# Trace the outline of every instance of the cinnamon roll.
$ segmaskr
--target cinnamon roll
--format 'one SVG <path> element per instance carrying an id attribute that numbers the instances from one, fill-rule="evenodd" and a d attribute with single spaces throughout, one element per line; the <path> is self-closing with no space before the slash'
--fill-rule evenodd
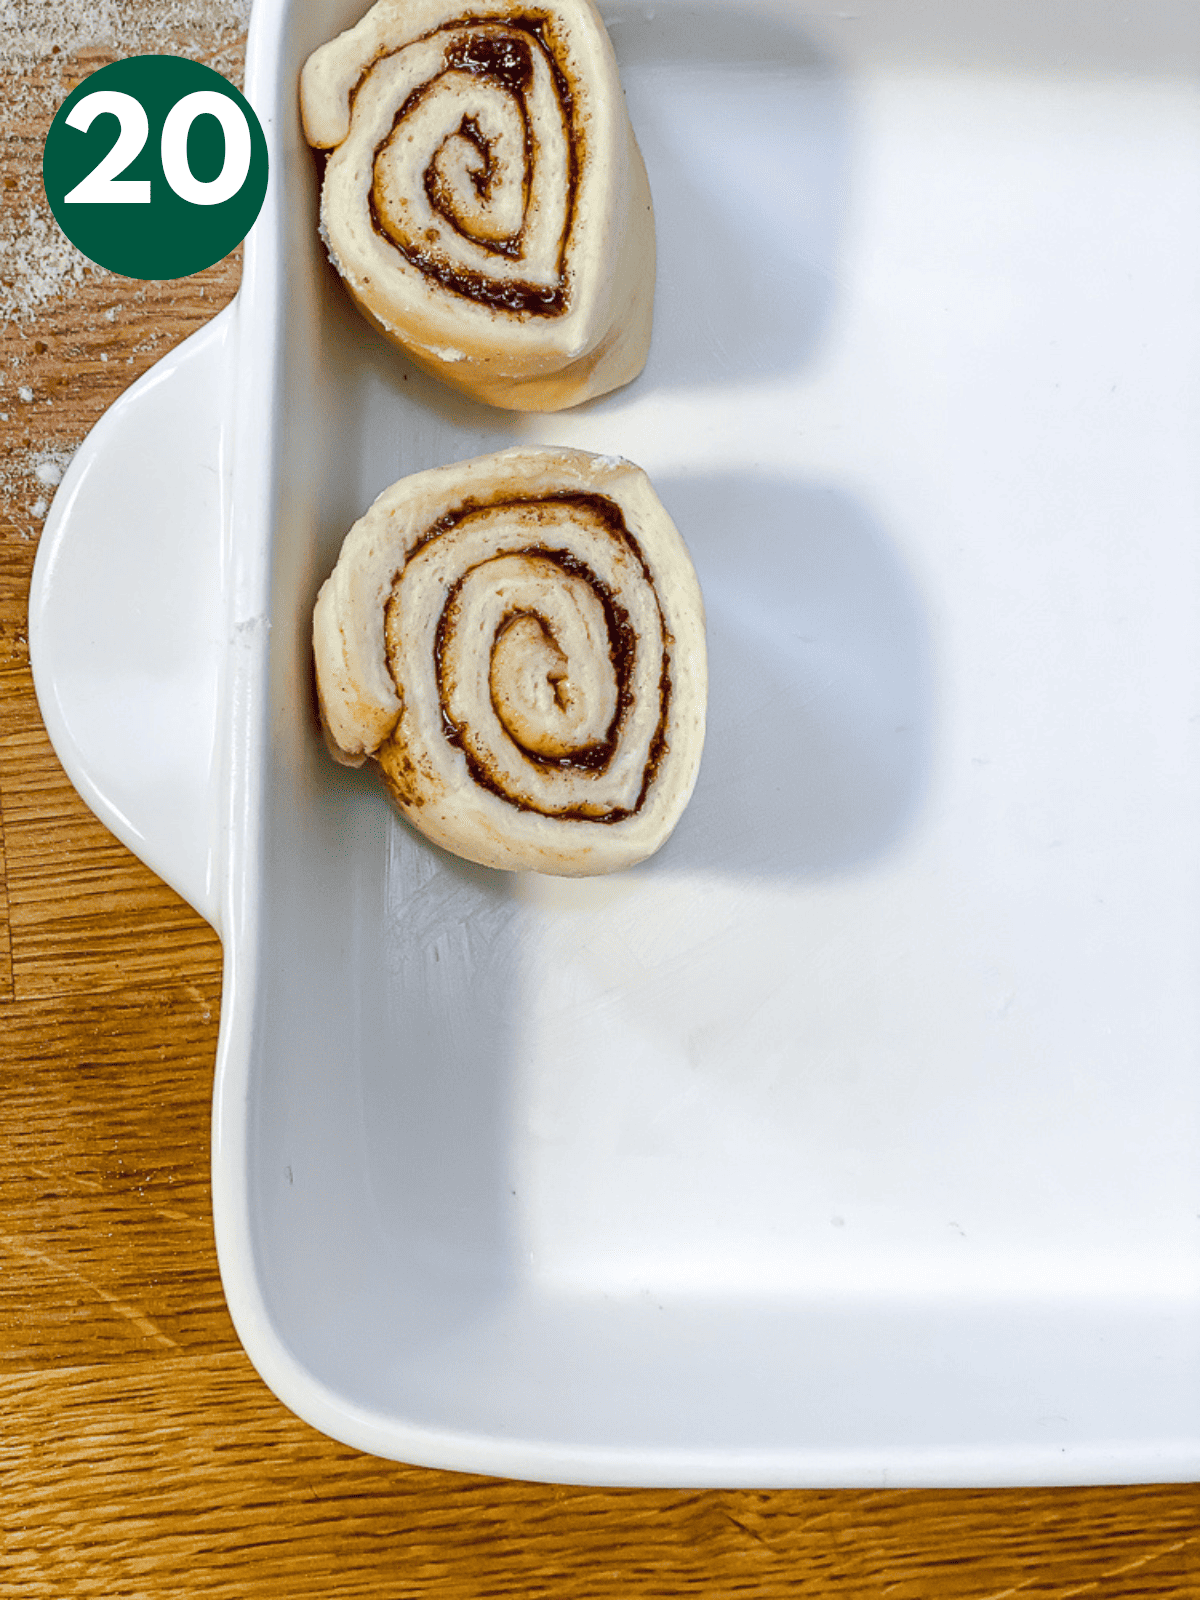
<path id="1" fill-rule="evenodd" d="M 674 828 L 694 787 L 705 732 L 706 668 L 703 602 L 687 549 L 643 472 L 628 462 L 566 449 L 519 448 L 407 477 L 384 492 L 346 537 L 336 567 L 319 592 L 314 615 L 314 643 L 320 712 L 333 754 L 352 765 L 373 757 L 400 809 L 427 838 L 467 859 L 493 867 L 577 876 L 617 871 L 652 855 Z"/>
<path id="2" fill-rule="evenodd" d="M 476 399 L 513 410 L 552 411 L 607 392 L 637 377 L 645 362 L 651 330 L 655 258 L 653 212 L 645 169 L 631 129 L 610 41 L 591 0 L 464 0 L 380 0 L 356 26 L 314 52 L 302 70 L 301 107 L 307 140 L 328 155 L 322 184 L 321 229 L 330 257 L 361 310 L 420 366 Z"/>

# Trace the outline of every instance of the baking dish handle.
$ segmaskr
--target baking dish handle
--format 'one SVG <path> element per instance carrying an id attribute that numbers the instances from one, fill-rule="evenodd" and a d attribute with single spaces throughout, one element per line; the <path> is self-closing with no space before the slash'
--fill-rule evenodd
<path id="1" fill-rule="evenodd" d="M 75 455 L 56 495 L 39 544 L 31 585 L 29 643 L 37 697 L 55 751 L 82 798 L 114 834 L 215 926 L 218 914 L 214 855 L 217 833 L 218 683 L 226 623 L 223 577 L 228 500 L 227 399 L 236 307 L 231 306 L 153 367 L 104 414 Z"/>

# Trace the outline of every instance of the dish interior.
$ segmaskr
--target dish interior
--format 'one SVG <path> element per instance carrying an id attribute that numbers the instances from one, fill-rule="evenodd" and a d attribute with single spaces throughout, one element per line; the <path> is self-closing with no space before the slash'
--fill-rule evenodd
<path id="1" fill-rule="evenodd" d="M 353 311 L 316 241 L 316 172 L 296 129 L 285 168 L 282 292 L 288 315 L 279 400 L 263 903 L 250 1101 L 248 1192 L 257 1271 L 276 1335 L 340 1406 L 394 1424 L 409 1456 L 446 1459 L 419 1437 L 511 1444 L 503 1469 L 643 1479 L 687 1470 L 727 1481 L 897 1470 L 902 1476 L 1168 1475 L 1200 1436 L 1195 1351 L 1200 1295 L 1200 456 L 1195 449 L 1200 363 L 1200 123 L 1194 7 L 1172 3 L 721 5 L 605 6 L 656 202 L 659 260 L 654 346 L 644 376 L 613 397 L 548 418 L 474 407 L 419 374 Z M 409 831 L 369 773 L 335 767 L 315 730 L 308 631 L 312 602 L 351 522 L 402 474 L 523 441 L 626 454 L 649 472 L 691 549 L 709 608 L 709 736 L 697 794 L 668 846 L 636 871 L 586 882 L 501 874 L 450 859 Z M 306 52 L 359 13 L 340 1 L 292 8 L 282 46 L 280 126 L 296 123 L 289 90 Z"/>

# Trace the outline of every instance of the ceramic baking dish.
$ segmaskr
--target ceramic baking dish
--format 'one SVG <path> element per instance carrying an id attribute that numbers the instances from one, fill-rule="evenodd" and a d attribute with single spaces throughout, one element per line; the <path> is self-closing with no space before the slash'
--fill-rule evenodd
<path id="1" fill-rule="evenodd" d="M 645 375 L 612 398 L 553 417 L 516 417 L 463 402 L 409 368 L 351 309 L 316 240 L 314 167 L 297 128 L 295 79 L 308 50 L 356 17 L 361 0 L 260 0 L 253 19 L 247 90 L 271 139 L 272 185 L 235 305 L 146 376 L 99 424 L 64 480 L 40 545 L 30 644 L 46 723 L 72 779 L 106 823 L 220 930 L 227 957 L 213 1124 L 213 1208 L 227 1299 L 250 1358 L 288 1406 L 341 1441 L 405 1461 L 545 1479 L 723 1485 L 983 1484 L 1191 1478 L 1200 1475 L 1200 214 L 1200 14 L 1190 0 L 694 4 L 672 0 L 605 7 L 657 202 L 659 273 L 655 344 Z M 398 475 L 524 440 L 622 453 L 646 467 L 691 547 L 708 601 L 712 681 L 709 742 L 695 800 L 662 854 L 630 873 L 588 882 L 497 874 L 448 858 L 407 830 L 369 776 L 330 762 L 313 720 L 310 607 L 350 522 Z"/>

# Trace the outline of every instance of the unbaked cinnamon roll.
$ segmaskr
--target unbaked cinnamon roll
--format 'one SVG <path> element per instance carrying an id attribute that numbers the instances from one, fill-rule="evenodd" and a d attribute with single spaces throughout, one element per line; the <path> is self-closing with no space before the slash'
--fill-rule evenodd
<path id="1" fill-rule="evenodd" d="M 554 411 L 619 387 L 641 372 L 650 343 L 655 261 L 653 213 L 644 166 L 632 132 L 610 42 L 591 0 L 553 0 L 526 6 L 515 0 L 380 0 L 355 27 L 319 49 L 306 61 L 301 80 L 302 116 L 309 144 L 329 152 L 322 185 L 321 228 L 331 259 L 361 310 L 422 367 L 473 397 L 510 410 Z"/>
<path id="2" fill-rule="evenodd" d="M 428 839 L 467 859 L 493 867 L 575 876 L 609 872 L 644 860 L 668 838 L 692 793 L 703 743 L 707 697 L 703 599 L 686 548 L 643 472 L 627 462 L 573 450 L 519 448 L 414 475 L 386 490 L 346 537 L 337 565 L 319 593 L 313 620 L 317 683 L 324 729 L 335 756 L 352 765 L 373 757 L 404 814 Z"/>

